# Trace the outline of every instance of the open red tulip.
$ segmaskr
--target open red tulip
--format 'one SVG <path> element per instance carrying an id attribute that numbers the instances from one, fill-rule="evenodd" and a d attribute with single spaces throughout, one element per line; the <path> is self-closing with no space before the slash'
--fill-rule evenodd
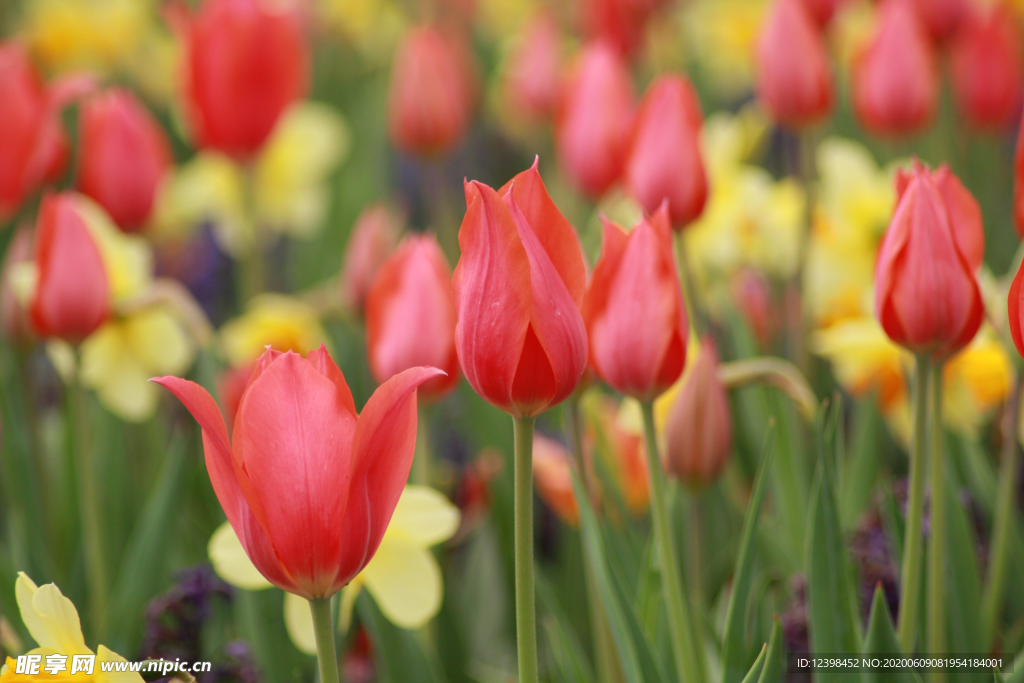
<path id="1" fill-rule="evenodd" d="M 419 366 L 432 366 L 441 368 L 448 374 L 429 381 L 420 388 L 420 397 L 427 399 L 438 398 L 453 388 L 458 380 L 458 361 L 455 346 L 456 315 L 451 292 L 451 273 L 448 263 L 435 238 L 431 236 L 408 237 L 381 267 L 367 297 L 366 308 L 367 351 L 371 370 L 379 383 L 409 368 Z"/>
<path id="2" fill-rule="evenodd" d="M 218 500 L 253 565 L 274 585 L 308 599 L 329 597 L 349 583 L 374 556 L 407 481 L 415 448 L 417 421 L 416 388 L 424 382 L 443 373 L 435 368 L 416 367 L 393 377 L 376 390 L 358 416 L 346 380 L 323 346 L 304 358 L 294 353 L 269 350 L 259 359 L 239 406 L 230 440 L 221 413 L 212 397 L 200 385 L 174 376 L 153 379 L 173 393 L 201 426 L 207 468 Z"/>
<path id="3" fill-rule="evenodd" d="M 648 212 L 654 212 L 666 199 L 674 228 L 682 229 L 702 214 L 708 191 L 707 180 L 700 148 L 700 133 L 702 119 L 699 102 L 690 82 L 684 76 L 668 75 L 657 79 L 649 86 L 637 111 L 630 138 L 623 176 L 624 185 Z"/>
<path id="4" fill-rule="evenodd" d="M 798 129 L 815 124 L 830 113 L 833 102 L 833 83 L 823 32 L 812 20 L 801 0 L 777 0 L 772 8 L 760 35 L 757 52 L 758 95 L 776 121 L 783 125 Z"/>
<path id="5" fill-rule="evenodd" d="M 585 265 L 575 232 L 548 195 L 535 163 L 532 168 L 519 174 L 498 192 L 476 180 L 465 183 L 467 210 L 458 236 L 462 254 L 454 273 L 452 285 L 457 315 L 456 347 L 463 372 L 474 390 L 487 401 L 515 417 L 534 416 L 563 401 L 573 392 L 586 367 L 587 341 L 580 310 L 585 288 Z"/>
<path id="6" fill-rule="evenodd" d="M 910 0 L 885 0 L 879 10 L 878 24 L 874 38 L 866 49 L 855 57 L 852 75 L 852 97 L 855 112 L 861 124 L 870 132 L 881 135 L 900 136 L 918 132 L 931 122 L 938 105 L 939 89 L 939 72 L 933 46 Z"/>
<path id="7" fill-rule="evenodd" d="M 152 211 L 160 183 L 172 162 L 169 146 L 163 130 L 144 107 L 129 91 L 117 88 L 89 99 L 82 108 L 80 123 L 81 152 L 78 182 L 80 190 L 103 207 L 122 230 L 135 231 L 144 227 Z"/>
<path id="8" fill-rule="evenodd" d="M 672 250 L 672 239 L 667 207 L 664 203 L 653 216 L 644 218 L 630 233 L 604 219 L 604 236 L 601 256 L 596 266 L 587 292 L 583 310 L 590 341 L 590 362 L 597 374 L 615 390 L 645 402 L 651 401 L 673 384 L 682 372 L 685 363 L 688 326 Z"/>
<path id="9" fill-rule="evenodd" d="M 942 191 L 927 168 L 915 161 L 915 166 L 904 187 L 889 228 L 880 248 L 875 275 L 875 295 L 876 313 L 883 329 L 894 342 L 917 354 L 925 354 L 937 360 L 944 360 L 967 345 L 977 333 L 984 316 L 984 308 L 973 268 L 958 243 Z"/>
<path id="10" fill-rule="evenodd" d="M 30 318 L 36 333 L 43 337 L 57 337 L 73 343 L 80 342 L 105 322 L 110 313 L 110 290 L 107 273 L 100 251 L 87 226 L 79 206 L 82 197 L 71 192 L 44 196 L 39 213 L 36 238 L 35 261 L 38 275 L 36 289 L 30 305 Z"/>
<path id="11" fill-rule="evenodd" d="M 198 144 L 241 159 L 249 158 L 257 152 L 271 133 L 283 111 L 306 91 L 308 59 L 297 3 L 274 3 L 261 0 L 205 0 L 187 27 L 185 62 L 182 71 L 185 81 L 185 95 L 187 115 Z"/>

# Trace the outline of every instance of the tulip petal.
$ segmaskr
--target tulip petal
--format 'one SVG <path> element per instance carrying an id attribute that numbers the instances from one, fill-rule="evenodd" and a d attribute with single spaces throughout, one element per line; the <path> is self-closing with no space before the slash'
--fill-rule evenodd
<path id="1" fill-rule="evenodd" d="M 259 571 L 249 558 L 241 542 L 229 522 L 224 522 L 212 535 L 208 544 L 207 552 L 215 571 L 219 577 L 236 587 L 253 591 L 268 588 L 272 585 Z"/>
<path id="2" fill-rule="evenodd" d="M 529 260 L 532 299 L 531 316 L 531 328 L 546 356 L 555 382 L 553 395 L 542 405 L 542 409 L 562 401 L 574 390 L 586 366 L 587 354 L 587 336 L 581 313 L 578 306 L 542 245 L 536 233 L 517 205 L 514 187 L 505 197 Z"/>
<path id="3" fill-rule="evenodd" d="M 1024 280 L 1024 265 L 1021 266 L 1013 279 L 1009 292 L 1008 301 L 1008 321 L 1011 334 L 1014 344 L 1017 349 L 1019 354 L 1024 358 L 1024 334 L 1022 334 L 1022 327 L 1024 327 L 1024 320 L 1021 316 L 1021 312 L 1024 308 L 1021 305 L 1021 300 L 1024 295 L 1022 291 L 1022 280 Z"/>
<path id="4" fill-rule="evenodd" d="M 343 555 L 336 581 L 340 585 L 346 584 L 359 573 L 380 544 L 400 498 L 410 471 L 415 448 L 417 420 L 416 388 L 428 380 L 443 373 L 438 369 L 420 367 L 407 370 L 393 377 L 379 387 L 370 398 L 357 420 L 352 451 L 352 472 L 341 532 L 339 536 Z"/>
<path id="5" fill-rule="evenodd" d="M 274 359 L 250 385 L 242 399 L 235 424 L 234 441 L 234 459 L 242 490 L 284 567 L 305 596 L 329 596 L 341 550 L 337 526 L 343 516 L 350 473 L 351 444 L 356 421 L 337 386 L 298 354 L 287 352 Z"/>
<path id="6" fill-rule="evenodd" d="M 504 198 L 509 192 L 565 285 L 578 308 L 582 303 L 586 286 L 586 270 L 577 235 L 573 227 L 552 201 L 538 170 L 539 157 L 535 157 L 533 167 L 518 174 L 498 191 Z"/>
<path id="7" fill-rule="evenodd" d="M 408 629 L 419 628 L 426 624 L 439 610 L 443 592 L 442 578 L 437 562 L 429 550 L 405 541 L 388 538 L 382 543 L 361 575 L 367 589 L 374 598 L 386 618 L 397 626 Z"/>
<path id="8" fill-rule="evenodd" d="M 512 409 L 512 386 L 530 322 L 531 297 L 529 261 L 508 208 L 493 189 L 475 181 L 466 184 L 467 211 L 458 235 L 462 256 L 453 275 L 452 288 L 457 313 L 456 346 L 460 363 L 467 379 L 476 391 L 487 400 L 507 412 Z"/>
<path id="9" fill-rule="evenodd" d="M 321 343 L 320 347 L 312 351 L 306 356 L 306 360 L 319 372 L 333 382 L 338 392 L 338 400 L 355 418 L 357 414 L 351 392 L 346 380 L 327 350 L 325 345 Z"/>

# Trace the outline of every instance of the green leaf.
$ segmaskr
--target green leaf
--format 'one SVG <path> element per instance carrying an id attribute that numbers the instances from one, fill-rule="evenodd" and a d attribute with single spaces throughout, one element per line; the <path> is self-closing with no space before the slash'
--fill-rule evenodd
<path id="1" fill-rule="evenodd" d="M 109 605 L 108 614 L 115 617 L 108 620 L 114 630 L 112 643 L 128 652 L 136 650 L 142 632 L 141 625 L 147 603 L 169 580 L 166 558 L 178 517 L 174 510 L 181 502 L 185 479 L 186 453 L 189 439 L 180 432 L 172 437 L 166 458 L 154 489 L 150 494 L 128 540 Z"/>
<path id="2" fill-rule="evenodd" d="M 733 585 L 728 604 L 725 631 L 723 637 L 723 683 L 738 683 L 742 678 L 747 665 L 747 648 L 748 642 L 746 624 L 753 577 L 754 549 L 754 539 L 769 477 L 773 456 L 774 428 L 771 424 L 765 437 L 760 466 L 744 521 L 739 552 L 734 573 Z"/>
<path id="3" fill-rule="evenodd" d="M 1018 654 L 1013 663 L 1013 671 L 1010 673 L 1003 676 L 1005 683 L 1024 683 L 1024 650 Z"/>
<path id="4" fill-rule="evenodd" d="M 946 505 L 948 556 L 947 580 L 948 596 L 949 652 L 962 654 L 981 653 L 987 649 L 983 639 L 980 572 L 975 553 L 977 542 L 957 489 L 947 477 Z M 978 682 L 989 677 L 985 673 L 953 670 L 946 676 L 950 683 Z"/>
<path id="5" fill-rule="evenodd" d="M 809 526 L 807 537 L 807 564 L 808 580 L 807 589 L 808 613 L 811 648 L 813 653 L 854 655 L 860 652 L 860 636 L 849 564 L 835 498 L 829 463 L 835 461 L 831 452 L 835 447 L 834 439 L 826 439 L 822 428 L 820 442 L 820 458 L 811 500 Z M 820 671 L 816 679 L 820 682 L 832 679 L 833 674 Z"/>
<path id="6" fill-rule="evenodd" d="M 769 642 L 767 646 L 767 654 L 758 683 L 782 683 L 784 676 L 784 653 L 782 629 L 780 619 L 776 615 L 773 619 L 773 625 Z"/>
<path id="7" fill-rule="evenodd" d="M 556 596 L 549 582 L 543 574 L 538 572 L 535 583 L 538 600 L 546 613 L 543 624 L 547 632 L 553 658 L 557 667 L 561 674 L 561 679 L 567 683 L 587 683 L 595 679 L 583 648 Z"/>
<path id="8" fill-rule="evenodd" d="M 883 589 L 879 583 L 874 594 L 868 628 L 865 640 L 863 654 L 867 656 L 886 655 L 902 655 L 894 625 L 886 603 Z M 919 683 L 919 678 L 915 672 L 903 669 L 886 669 L 864 672 L 864 683 Z"/>
<path id="9" fill-rule="evenodd" d="M 761 649 L 759 654 L 744 678 L 742 679 L 742 683 L 754 683 L 758 681 L 763 669 L 768 645 L 764 644 Z"/>

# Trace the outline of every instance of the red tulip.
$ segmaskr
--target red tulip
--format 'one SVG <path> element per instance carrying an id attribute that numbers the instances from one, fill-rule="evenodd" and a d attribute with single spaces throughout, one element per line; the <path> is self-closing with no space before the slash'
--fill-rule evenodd
<path id="1" fill-rule="evenodd" d="M 974 270 L 958 243 L 942 191 L 927 168 L 917 162 L 903 190 L 889 228 L 880 248 L 875 275 L 875 295 L 876 313 L 883 328 L 893 341 L 917 354 L 927 354 L 942 361 L 961 349 L 973 339 L 983 319 L 984 309 Z"/>
<path id="2" fill-rule="evenodd" d="M 26 51 L 19 43 L 0 43 L 0 117 L 0 222 L 18 210 L 26 197 L 46 180 L 54 180 L 62 172 L 68 156 L 67 138 L 57 115 L 61 103 L 54 91 L 46 88 L 30 61 Z"/>
<path id="3" fill-rule="evenodd" d="M 672 240 L 667 206 L 663 205 L 654 215 L 643 219 L 629 234 L 605 219 L 602 251 L 587 291 L 583 310 L 590 342 L 590 363 L 600 377 L 614 389 L 645 402 L 653 400 L 675 382 L 681 373 L 685 362 L 688 327 L 672 251 Z"/>
<path id="4" fill-rule="evenodd" d="M 545 504 L 563 521 L 573 526 L 579 526 L 579 511 L 572 485 L 570 455 L 563 444 L 540 435 L 535 435 L 533 439 L 533 452 L 532 467 L 538 495 Z"/>
<path id="5" fill-rule="evenodd" d="M 110 312 L 110 291 L 108 277 L 100 251 L 87 226 L 78 204 L 80 198 L 72 192 L 45 196 L 40 209 L 37 226 L 35 260 L 38 276 L 36 288 L 30 307 L 30 317 L 35 331 L 42 337 L 57 337 L 73 343 L 81 341 L 105 322 Z"/>
<path id="6" fill-rule="evenodd" d="M 187 28 L 184 74 L 187 116 L 199 146 L 214 149 L 237 158 L 250 158 L 261 148 L 286 108 L 304 94 L 307 84 L 308 58 L 297 3 L 262 0 L 206 0 Z"/>
<path id="7" fill-rule="evenodd" d="M 1024 40 L 1017 25 L 1017 20 L 1008 7 L 1002 5 L 989 12 L 975 11 L 964 23 L 951 47 L 951 72 L 954 92 L 958 107 L 970 124 L 976 127 L 1002 127 L 1008 125 L 1019 110 L 1024 92 L 1024 66 L 1021 55 L 1021 46 Z"/>
<path id="8" fill-rule="evenodd" d="M 442 368 L 448 374 L 429 381 L 420 388 L 420 395 L 427 399 L 440 397 L 454 387 L 458 377 L 458 362 L 455 346 L 455 310 L 451 292 L 451 273 L 448 263 L 435 238 L 427 236 L 408 237 L 381 267 L 368 294 L 366 305 L 366 333 L 370 368 L 379 383 L 409 368 L 426 365 Z"/>
<path id="9" fill-rule="evenodd" d="M 632 53 L 642 46 L 649 19 L 658 3 L 650 0 L 581 0 L 580 11 L 586 35 L 590 38 L 604 41 L 613 46 L 622 54 L 627 55 Z"/>
<path id="10" fill-rule="evenodd" d="M 466 182 L 467 211 L 458 235 L 462 254 L 451 283 L 457 312 L 456 347 L 460 364 L 469 383 L 483 399 L 516 417 L 534 416 L 563 401 L 573 392 L 587 364 L 587 338 L 580 311 L 586 279 L 583 257 L 574 230 L 549 197 L 535 163 L 531 169 L 519 174 L 498 192 L 477 181 Z"/>
<path id="11" fill-rule="evenodd" d="M 808 14 L 819 27 L 824 28 L 829 24 L 837 11 L 847 0 L 800 0 Z"/>
<path id="12" fill-rule="evenodd" d="M 561 88 L 561 38 L 558 26 L 553 16 L 546 12 L 542 12 L 532 19 L 522 33 L 509 57 L 505 72 L 504 88 L 507 102 L 514 111 L 521 112 L 531 119 L 540 119 L 553 115 Z"/>
<path id="13" fill-rule="evenodd" d="M 833 84 L 827 51 L 821 29 L 813 23 L 801 0 L 777 0 L 761 32 L 758 44 L 758 95 L 776 121 L 791 128 L 802 128 L 816 123 L 829 114 L 833 104 Z"/>
<path id="14" fill-rule="evenodd" d="M 671 407 L 666 432 L 666 469 L 692 488 L 702 488 L 715 481 L 727 463 L 732 449 L 732 422 L 730 408 L 725 389 L 718 375 L 719 360 L 713 339 L 708 337 L 703 340 L 700 354 L 691 368 L 679 395 Z"/>
<path id="15" fill-rule="evenodd" d="M 970 0 L 916 0 L 916 6 L 919 14 L 933 40 L 940 43 L 954 35 L 961 21 L 967 13 Z"/>
<path id="16" fill-rule="evenodd" d="M 682 75 L 661 76 L 649 86 L 635 117 L 623 175 L 624 184 L 648 212 L 653 212 L 663 201 L 668 200 L 671 220 L 675 228 L 682 229 L 702 214 L 707 196 L 707 182 L 700 147 L 699 133 L 702 122 L 699 102 L 691 84 Z"/>
<path id="17" fill-rule="evenodd" d="M 426 155 L 437 154 L 448 150 L 464 135 L 471 121 L 476 86 L 473 80 L 473 70 L 466 51 L 454 36 L 445 35 L 435 27 L 425 26 L 410 31 L 399 46 L 393 61 L 388 102 L 388 127 L 393 144 L 402 151 Z"/>
<path id="18" fill-rule="evenodd" d="M 980 267 L 984 259 L 985 239 L 983 218 L 980 206 L 972 194 L 951 171 L 946 163 L 930 174 L 943 197 L 958 248 L 974 272 Z M 896 187 L 898 199 L 902 197 L 913 176 L 912 172 L 899 170 L 896 177 Z"/>
<path id="19" fill-rule="evenodd" d="M 1018 132 L 1015 157 L 1014 182 L 1014 215 L 1015 225 L 1017 229 L 1018 235 L 1024 238 L 1024 116 L 1022 116 L 1020 128 Z"/>
<path id="20" fill-rule="evenodd" d="M 633 88 L 626 65 L 617 51 L 605 42 L 595 42 L 586 47 L 573 68 L 558 108 L 555 126 L 556 147 L 561 165 L 571 181 L 590 196 L 599 197 L 619 178 L 624 163 L 633 107 Z"/>
<path id="21" fill-rule="evenodd" d="M 172 162 L 167 139 L 162 129 L 144 107 L 130 92 L 122 89 L 113 89 L 86 102 L 80 114 L 81 153 L 78 184 L 80 190 L 105 208 L 118 226 L 129 232 L 142 229 L 151 214 L 159 185 Z"/>
<path id="22" fill-rule="evenodd" d="M 907 135 L 919 131 L 931 122 L 938 104 L 939 88 L 939 75 L 934 51 L 914 8 L 907 0 L 886 0 L 881 8 L 876 33 L 870 45 L 854 59 L 852 78 L 852 93 L 855 112 L 861 124 L 869 131 L 876 134 L 895 136 Z"/>
<path id="23" fill-rule="evenodd" d="M 1024 306 L 1022 306 L 1022 278 L 1024 278 L 1024 263 L 1022 263 L 1011 284 L 1008 296 L 1008 318 L 1011 335 L 1016 348 L 1019 354 L 1024 358 Z"/>
<path id="24" fill-rule="evenodd" d="M 211 396 L 200 385 L 175 377 L 154 378 L 184 404 L 202 428 L 206 465 L 218 499 L 252 563 L 273 585 L 306 598 L 329 597 L 346 585 L 366 566 L 375 553 L 408 478 L 415 446 L 417 421 L 416 388 L 442 372 L 435 368 L 414 368 L 397 375 L 376 390 L 358 416 L 346 380 L 323 346 L 303 359 L 298 353 L 268 350 L 259 361 L 242 398 L 230 440 L 221 413 Z"/>
<path id="25" fill-rule="evenodd" d="M 398 240 L 398 221 L 383 204 L 376 204 L 365 207 L 353 226 L 345 254 L 340 276 L 340 292 L 343 303 L 361 313 L 364 309 L 366 297 L 377 271 L 394 249 Z"/>

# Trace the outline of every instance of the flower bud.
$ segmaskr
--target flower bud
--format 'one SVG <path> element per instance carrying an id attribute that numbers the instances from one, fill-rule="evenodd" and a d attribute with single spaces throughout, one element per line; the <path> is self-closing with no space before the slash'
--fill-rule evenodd
<path id="1" fill-rule="evenodd" d="M 830 113 L 833 102 L 833 82 L 823 35 L 810 16 L 801 0 L 777 0 L 774 5 L 762 30 L 758 44 L 758 95 L 776 121 L 783 125 L 799 129 L 816 123 Z"/>
<path id="2" fill-rule="evenodd" d="M 705 487 L 718 477 L 728 462 L 732 446 L 732 422 L 729 404 L 725 389 L 718 376 L 719 359 L 713 339 L 708 337 L 703 340 L 700 352 L 690 369 L 678 396 L 670 409 L 666 431 L 666 469 L 689 487 L 697 489 Z"/>
<path id="3" fill-rule="evenodd" d="M 629 55 L 637 51 L 642 45 L 645 35 L 648 21 L 657 4 L 657 0 L 581 0 L 579 7 L 584 30 L 588 38 L 604 41 L 613 46 L 623 55 Z"/>
<path id="4" fill-rule="evenodd" d="M 970 125 L 979 128 L 1001 128 L 1008 125 L 1019 110 L 1024 92 L 1024 66 L 1020 52 L 1024 37 L 1017 25 L 1017 19 L 1006 6 L 1001 5 L 990 11 L 974 10 L 963 23 L 952 45 L 950 59 L 953 88 L 958 107 Z"/>
<path id="5" fill-rule="evenodd" d="M 891 223 L 880 248 L 875 275 L 875 294 L 876 316 L 891 340 L 916 354 L 926 354 L 937 360 L 944 360 L 964 347 L 973 339 L 984 317 L 984 309 L 974 270 L 959 246 L 942 191 L 927 168 L 916 162 L 910 178 L 906 180 Z"/>
<path id="6" fill-rule="evenodd" d="M 85 102 L 80 115 L 81 154 L 78 181 L 79 189 L 103 207 L 123 231 L 133 232 L 144 227 L 153 209 L 155 196 L 161 181 L 171 165 L 171 154 L 164 132 L 144 107 L 129 91 L 117 88 L 96 96 Z"/>
<path id="7" fill-rule="evenodd" d="M 606 42 L 592 42 L 585 48 L 572 69 L 556 114 L 555 130 L 556 148 L 560 163 L 571 182 L 591 197 L 600 197 L 620 176 L 624 163 L 633 108 L 633 87 L 627 67 L 619 53 Z"/>
<path id="8" fill-rule="evenodd" d="M 366 299 L 366 321 L 367 349 L 371 371 L 379 384 L 407 369 L 420 366 L 435 366 L 448 373 L 427 381 L 420 388 L 420 397 L 427 400 L 439 398 L 453 388 L 457 382 L 459 369 L 455 346 L 455 310 L 451 292 L 451 273 L 448 263 L 435 238 L 431 236 L 408 237 L 380 268 Z"/>
<path id="9" fill-rule="evenodd" d="M 572 484 L 570 469 L 570 456 L 565 446 L 558 442 L 540 435 L 535 435 L 533 441 L 533 473 L 538 495 L 545 504 L 563 521 L 573 526 L 579 526 L 579 511 Z"/>
<path id="10" fill-rule="evenodd" d="M 692 86 L 682 75 L 661 76 L 649 86 L 636 114 L 629 143 L 623 179 L 630 193 L 637 198 L 647 212 L 653 212 L 667 199 L 670 218 L 674 227 L 681 229 L 701 215 L 707 199 L 707 180 L 701 153 L 699 136 L 702 120 L 699 103 Z"/>
<path id="11" fill-rule="evenodd" d="M 942 43 L 955 34 L 961 21 L 967 13 L 970 0 L 916 0 L 916 5 L 918 12 L 932 39 L 937 43 Z"/>
<path id="12" fill-rule="evenodd" d="M 57 337 L 72 343 L 79 343 L 106 321 L 110 312 L 110 285 L 100 250 L 89 230 L 78 204 L 80 197 L 71 192 L 45 196 L 40 208 L 37 226 L 35 257 L 37 281 L 30 307 L 31 322 L 37 334 L 44 337 Z"/>
<path id="13" fill-rule="evenodd" d="M 910 0 L 885 0 L 879 10 L 878 23 L 874 37 L 866 49 L 855 57 L 852 76 L 852 93 L 854 109 L 861 124 L 871 133 L 890 136 L 903 136 L 918 132 L 931 122 L 937 108 L 939 92 L 939 73 L 933 48 Z"/>
<path id="14" fill-rule="evenodd" d="M 399 46 L 393 60 L 388 100 L 388 127 L 392 142 L 401 151 L 430 156 L 447 151 L 464 135 L 470 124 L 476 91 L 472 66 L 466 50 L 455 36 L 446 35 L 434 26 L 423 26 L 410 31 Z"/>
<path id="15" fill-rule="evenodd" d="M 551 13 L 543 12 L 537 14 L 527 25 L 518 39 L 507 61 L 504 74 L 504 96 L 507 104 L 513 111 L 520 112 L 530 119 L 539 120 L 552 115 L 557 104 L 561 86 L 561 35 L 557 24 Z"/>
<path id="16" fill-rule="evenodd" d="M 235 158 L 249 159 L 262 147 L 284 110 L 305 92 L 307 84 L 308 58 L 297 3 L 290 0 L 205 0 L 187 27 L 185 63 L 183 68 L 187 117 L 199 147 L 215 149 Z"/>
<path id="17" fill-rule="evenodd" d="M 397 218 L 383 204 L 374 204 L 363 209 L 352 229 L 346 250 L 340 276 L 340 295 L 344 305 L 360 313 L 364 310 L 366 297 L 377 271 L 395 247 L 398 241 L 399 230 Z"/>

